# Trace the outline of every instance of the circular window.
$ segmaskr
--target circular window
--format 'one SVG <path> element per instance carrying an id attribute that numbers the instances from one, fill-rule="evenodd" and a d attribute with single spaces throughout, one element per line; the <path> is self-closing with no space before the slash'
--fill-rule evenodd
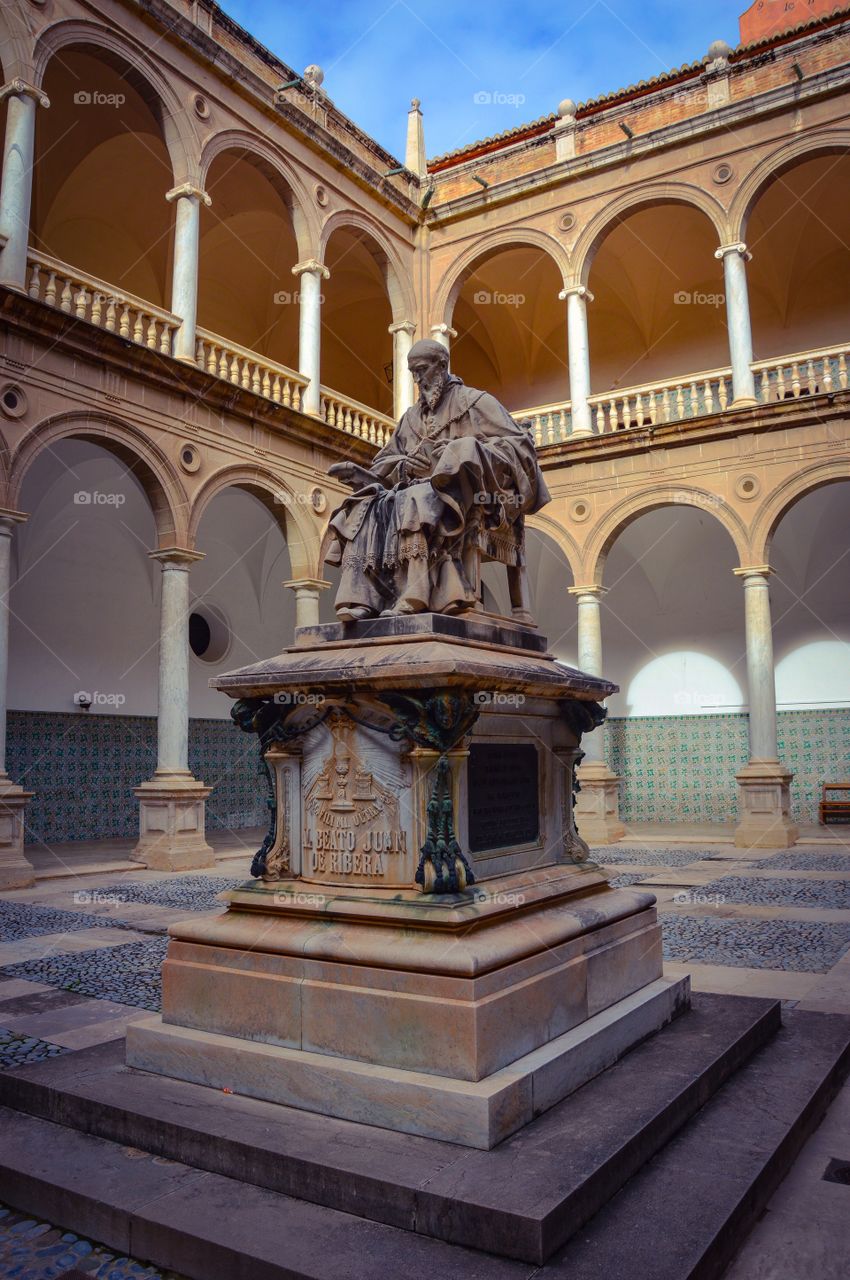
<path id="1" fill-rule="evenodd" d="M 758 478 L 752 475 L 747 475 L 739 477 L 735 484 L 735 491 L 738 497 L 745 500 L 749 500 L 755 498 L 758 494 L 761 487 Z"/>
<path id="2" fill-rule="evenodd" d="M 190 614 L 188 628 L 190 649 L 195 656 L 205 662 L 219 662 L 226 654 L 230 645 L 230 631 L 223 614 L 216 607 L 197 604 Z"/>
<path id="3" fill-rule="evenodd" d="M 714 182 L 720 185 L 727 183 L 732 178 L 734 171 L 730 164 L 723 162 L 713 168 L 712 175 Z"/>
<path id="4" fill-rule="evenodd" d="M 329 200 L 328 192 L 323 185 L 318 185 L 315 189 L 315 196 L 317 203 L 322 207 L 327 207 Z"/>
<path id="5" fill-rule="evenodd" d="M 591 512 L 589 503 L 585 499 L 580 499 L 573 502 L 570 508 L 570 514 L 573 520 L 580 522 L 586 520 L 589 516 Z"/>
<path id="6" fill-rule="evenodd" d="M 180 464 L 185 471 L 191 473 L 197 472 L 200 467 L 201 461 L 199 450 L 192 443 L 183 443 L 180 448 Z"/>
<path id="7" fill-rule="evenodd" d="M 309 495 L 310 503 L 314 511 L 318 514 L 323 513 L 327 507 L 327 497 L 320 488 L 316 486 L 311 490 Z"/>
<path id="8" fill-rule="evenodd" d="M 26 396 L 19 386 L 7 383 L 0 391 L 0 408 L 6 417 L 14 419 L 20 418 L 26 412 L 27 404 Z"/>
<path id="9" fill-rule="evenodd" d="M 193 108 L 198 118 L 205 120 L 209 119 L 211 113 L 209 105 L 206 99 L 200 94 L 195 94 L 192 100 Z"/>
<path id="10" fill-rule="evenodd" d="M 576 215 L 569 211 L 564 213 L 560 216 L 558 225 L 562 231 L 570 231 L 576 224 Z"/>

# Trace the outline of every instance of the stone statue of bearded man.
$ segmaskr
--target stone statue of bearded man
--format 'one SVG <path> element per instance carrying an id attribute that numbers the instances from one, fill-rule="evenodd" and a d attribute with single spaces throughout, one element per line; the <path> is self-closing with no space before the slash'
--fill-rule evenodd
<path id="1" fill-rule="evenodd" d="M 523 514 L 537 512 L 549 499 L 532 438 L 491 394 L 468 387 L 448 370 L 448 351 L 436 341 L 414 343 L 407 361 L 420 395 L 417 403 L 404 414 L 394 434 L 367 469 L 349 461 L 335 464 L 328 471 L 355 491 L 332 514 L 325 543 L 325 563 L 342 566 L 335 611 L 343 621 L 427 611 L 459 613 L 475 606 L 477 586 L 468 570 L 470 537 L 475 537 L 478 550 L 515 568 L 523 563 Z"/>

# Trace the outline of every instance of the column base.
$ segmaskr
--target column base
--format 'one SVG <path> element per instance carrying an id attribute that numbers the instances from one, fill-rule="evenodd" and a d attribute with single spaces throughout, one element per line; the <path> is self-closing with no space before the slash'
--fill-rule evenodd
<path id="1" fill-rule="evenodd" d="M 620 778 L 611 771 L 604 762 L 585 760 L 576 771 L 580 787 L 576 800 L 574 811 L 577 828 L 582 839 L 591 845 L 606 845 L 618 842 L 625 834 L 625 828 L 619 818 L 618 806 Z"/>
<path id="2" fill-rule="evenodd" d="M 740 848 L 760 850 L 791 847 L 796 841 L 800 831 L 790 818 L 790 785 L 793 775 L 778 759 L 770 760 L 752 760 L 737 773 L 741 819 L 735 831 L 734 844 Z"/>
<path id="3" fill-rule="evenodd" d="M 130 855 L 132 859 L 156 870 L 189 870 L 215 866 L 214 852 L 205 840 L 205 802 L 212 789 L 195 779 L 189 771 L 157 771 L 153 778 L 133 790 L 140 803 L 140 832 L 139 841 Z"/>
<path id="4" fill-rule="evenodd" d="M 4 773 L 0 773 L 0 891 L 31 886 L 35 880 L 34 868 L 24 855 L 24 833 L 23 810 L 34 793 L 24 790 L 16 784 Z"/>

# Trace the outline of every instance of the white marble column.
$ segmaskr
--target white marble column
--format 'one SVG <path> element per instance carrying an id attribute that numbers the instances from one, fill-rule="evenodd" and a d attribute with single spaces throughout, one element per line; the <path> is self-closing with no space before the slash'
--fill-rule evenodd
<path id="1" fill-rule="evenodd" d="M 619 819 L 619 779 L 609 768 L 605 761 L 605 726 L 601 726 L 582 739 L 581 747 L 585 757 L 577 771 L 580 789 L 575 808 L 575 821 L 582 839 L 590 844 L 610 844 L 622 838 L 626 831 Z M 577 661 L 579 669 L 591 675 L 602 676 L 601 599 L 607 589 L 599 584 L 568 587 L 569 593 L 576 597 L 578 606 Z"/>
<path id="2" fill-rule="evenodd" d="M 798 831 L 790 819 L 790 783 L 793 776 L 778 760 L 774 662 L 768 578 L 772 571 L 768 564 L 734 569 L 744 585 L 745 628 L 748 685 L 750 760 L 737 775 L 740 804 L 739 823 L 735 835 L 736 846 L 755 849 L 787 847 L 795 842 Z"/>
<path id="3" fill-rule="evenodd" d="M 450 354 L 451 346 L 451 340 L 457 336 L 457 331 L 447 324 L 442 323 L 431 326 L 430 332 L 432 340 L 441 343 Z"/>
<path id="4" fill-rule="evenodd" d="M 567 300 L 567 337 L 571 411 L 571 436 L 581 436 L 594 433 L 588 399 L 590 393 L 590 366 L 587 315 L 587 303 L 593 301 L 593 296 L 584 285 L 568 287 L 560 293 L 559 297 Z"/>
<path id="5" fill-rule="evenodd" d="M 752 369 L 753 351 L 746 271 L 746 262 L 751 256 L 743 242 L 722 246 L 715 251 L 715 257 L 723 261 L 726 303 L 726 310 L 733 384 L 733 407 L 756 404 L 754 380 Z"/>
<path id="6" fill-rule="evenodd" d="M 189 183 L 185 183 L 167 192 L 166 200 L 175 202 L 176 206 L 173 259 L 171 311 L 183 322 L 175 335 L 173 355 L 178 359 L 188 363 L 195 363 L 197 306 L 198 300 L 199 272 L 200 209 L 202 201 L 208 208 L 212 200 L 207 193 Z"/>
<path id="7" fill-rule="evenodd" d="M 416 397 L 414 381 L 408 366 L 408 357 L 416 327 L 413 321 L 402 321 L 389 325 L 389 331 L 393 338 L 393 374 L 394 416 L 398 421 L 405 411 L 414 404 Z"/>
<path id="8" fill-rule="evenodd" d="M 34 882 L 34 869 L 24 855 L 24 830 L 23 811 L 33 793 L 25 791 L 8 778 L 6 771 L 6 721 L 8 661 L 12 544 L 15 525 L 27 518 L 21 513 L 0 509 L 0 890 L 26 887 Z"/>
<path id="9" fill-rule="evenodd" d="M 203 555 L 181 547 L 150 553 L 162 565 L 161 594 L 157 737 L 157 766 L 153 778 L 136 788 L 135 793 L 140 801 L 140 838 L 132 857 L 155 869 L 180 870 L 214 865 L 213 853 L 205 838 L 205 801 L 212 790 L 193 777 L 188 764 L 189 697 L 189 662 L 188 621 L 190 609 L 189 569 Z"/>
<path id="10" fill-rule="evenodd" d="M 319 626 L 319 607 L 320 593 L 330 588 L 332 584 L 322 579 L 303 578 L 285 581 L 282 585 L 295 593 L 296 611 L 295 628 Z"/>
<path id="11" fill-rule="evenodd" d="M 321 399 L 321 327 L 322 281 L 329 278 L 329 269 L 314 259 L 310 259 L 293 266 L 292 273 L 300 278 L 299 343 L 299 372 L 310 380 L 302 398 L 302 411 L 313 416 L 319 416 Z"/>
<path id="12" fill-rule="evenodd" d="M 14 79 L 0 89 L 0 100 L 7 99 L 7 118 L 0 185 L 0 243 L 5 242 L 0 255 L 0 283 L 22 291 L 26 289 L 26 272 L 35 142 L 35 119 L 37 106 L 49 107 L 49 100 L 40 90 L 20 79 Z"/>

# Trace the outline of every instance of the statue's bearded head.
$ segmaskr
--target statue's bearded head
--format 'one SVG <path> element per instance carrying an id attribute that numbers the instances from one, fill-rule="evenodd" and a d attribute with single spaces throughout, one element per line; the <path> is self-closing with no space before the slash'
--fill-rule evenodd
<path id="1" fill-rule="evenodd" d="M 429 340 L 423 340 L 414 344 L 408 356 L 408 366 L 420 393 L 420 397 L 430 409 L 434 410 L 442 397 L 449 377 L 448 366 L 449 357 L 448 352 L 440 343 Z"/>

